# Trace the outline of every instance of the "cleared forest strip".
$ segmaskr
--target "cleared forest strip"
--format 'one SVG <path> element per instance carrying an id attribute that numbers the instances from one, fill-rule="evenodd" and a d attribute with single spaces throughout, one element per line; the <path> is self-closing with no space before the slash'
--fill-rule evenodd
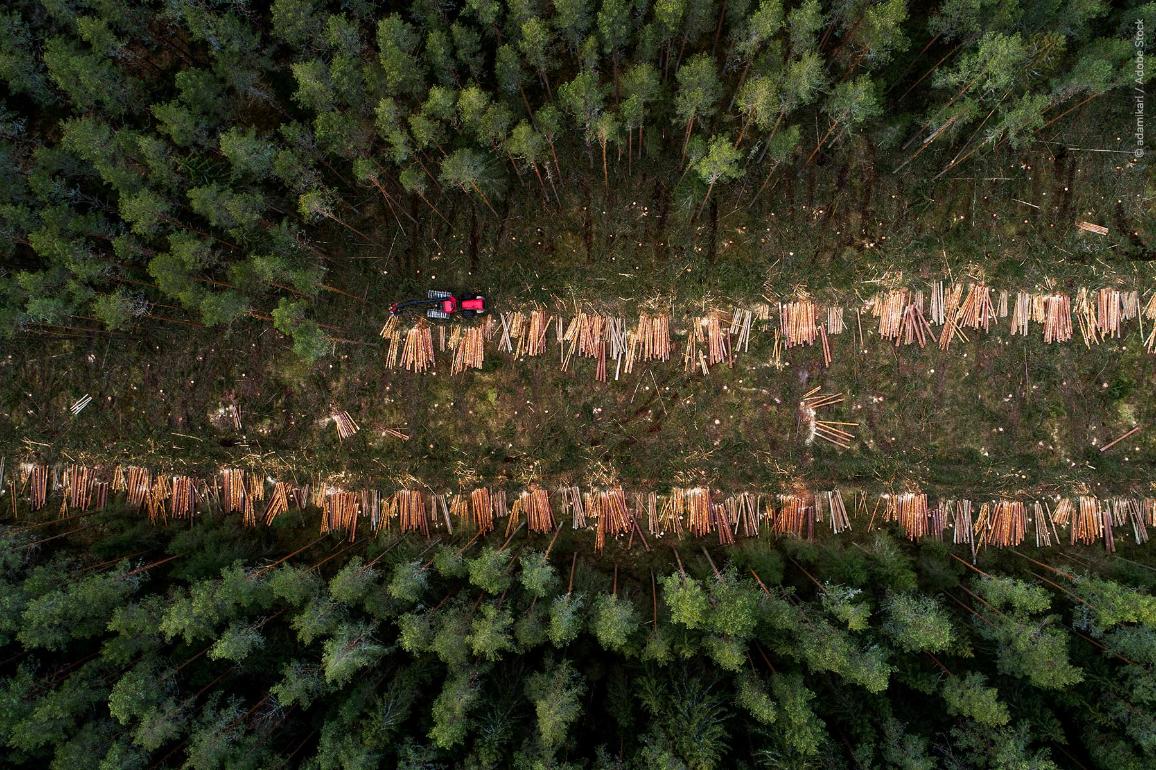
<path id="1" fill-rule="evenodd" d="M 1111 553 L 1119 537 L 1130 537 L 1139 545 L 1149 541 L 1149 528 L 1156 528 L 1156 498 L 1139 495 L 1096 497 L 1082 490 L 1046 498 L 932 499 L 920 489 L 875 493 L 850 488 L 810 489 L 798 483 L 789 492 L 774 494 L 759 490 L 723 491 L 701 486 L 630 490 L 614 483 L 509 486 L 470 482 L 453 491 L 436 491 L 414 480 L 402 489 L 352 488 L 320 479 L 304 484 L 276 480 L 265 474 L 228 466 L 207 477 L 174 475 L 138 466 L 99 467 L 22 463 L 7 481 L 11 519 L 19 520 L 18 498 L 32 511 L 56 509 L 62 519 L 103 510 L 116 495 L 156 524 L 213 513 L 241 515 L 244 526 L 268 526 L 291 509 L 320 511 L 320 533 L 340 533 L 352 542 L 361 534 L 391 531 L 422 534 L 468 530 L 484 535 L 502 526 L 508 538 L 524 524 L 531 533 L 550 533 L 563 527 L 595 533 L 594 551 L 601 552 L 608 536 L 650 550 L 649 538 L 715 538 L 723 545 L 768 534 L 810 540 L 825 535 L 896 525 L 908 539 L 944 541 L 968 550 L 973 558 L 983 548 L 1101 544 Z"/>
<path id="2" fill-rule="evenodd" d="M 869 334 L 898 347 L 936 347 L 947 352 L 955 342 L 1003 328 L 1013 337 L 1038 333 L 1046 344 L 1066 343 L 1077 339 L 1088 348 L 1135 332 L 1148 353 L 1156 353 L 1156 291 L 1111 288 L 1079 289 L 1076 293 L 996 290 L 984 283 L 947 283 L 939 281 L 922 288 L 896 288 L 878 292 L 863 302 L 843 304 L 817 302 L 802 290 L 794 296 L 726 307 L 706 307 L 700 312 L 676 317 L 668 308 L 639 311 L 637 319 L 577 306 L 571 310 L 530 306 L 486 316 L 477 326 L 432 326 L 423 317 L 412 324 L 392 315 L 379 332 L 386 344 L 385 366 L 418 373 L 437 371 L 437 353 L 449 354 L 452 374 L 483 368 L 487 352 L 504 355 L 515 361 L 555 358 L 563 372 L 571 369 L 575 357 L 593 360 L 596 381 L 603 382 L 631 373 L 638 362 L 667 361 L 681 348 L 683 371 L 707 374 L 719 364 L 733 365 L 737 355 L 748 353 L 753 335 L 766 335 L 772 347 L 770 365 L 782 368 L 784 351 L 796 347 L 819 348 L 826 367 L 834 360 L 832 339 L 849 335 L 856 349 L 862 350 Z M 675 336 L 686 341 L 676 346 Z M 659 303 L 639 303 L 648 308 Z"/>

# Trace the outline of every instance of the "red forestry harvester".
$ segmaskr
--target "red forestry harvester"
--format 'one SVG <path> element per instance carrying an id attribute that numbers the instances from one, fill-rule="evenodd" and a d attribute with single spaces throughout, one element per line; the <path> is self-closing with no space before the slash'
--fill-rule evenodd
<path id="1" fill-rule="evenodd" d="M 392 304 L 389 309 L 390 315 L 398 315 L 408 309 L 424 309 L 427 317 L 436 320 L 445 320 L 457 315 L 468 319 L 488 313 L 486 298 L 482 294 L 468 293 L 455 295 L 451 292 L 430 290 L 425 298 L 414 299 Z"/>

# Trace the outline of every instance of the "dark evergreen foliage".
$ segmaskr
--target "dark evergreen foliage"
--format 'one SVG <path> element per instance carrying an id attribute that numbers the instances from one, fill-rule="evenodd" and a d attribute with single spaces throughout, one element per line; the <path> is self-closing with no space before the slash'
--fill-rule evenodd
<path id="1" fill-rule="evenodd" d="M 1054 554 L 1063 572 L 1042 579 L 1033 561 L 1009 551 L 981 562 L 982 574 L 958 562 L 924 573 L 934 553 L 880 535 L 869 552 L 833 541 L 793 548 L 781 573 L 742 572 L 686 550 L 679 570 L 652 585 L 650 575 L 581 558 L 570 590 L 550 573 L 573 562 L 567 545 L 551 558 L 508 544 L 447 543 L 464 566 L 443 571 L 422 558 L 431 549 L 419 540 L 358 544 L 366 552 L 337 564 L 326 556 L 340 543 L 319 544 L 270 569 L 278 554 L 253 540 L 240 560 L 195 575 L 187 567 L 209 557 L 225 524 L 210 517 L 161 532 L 155 556 L 97 561 L 132 519 L 103 513 L 107 520 L 85 538 L 34 546 L 36 531 L 7 526 L 0 555 L 0 742 L 7 767 L 182 767 L 753 767 L 1145 768 L 1156 760 L 1152 686 L 1156 654 L 1151 571 L 1083 552 Z M 864 570 L 825 582 L 827 566 L 846 560 L 859 553 Z"/>
<path id="2" fill-rule="evenodd" d="M 715 0 L 418 3 L 381 13 L 373 3 L 276 0 L 270 3 L 13 0 L 0 12 L 0 171 L 0 253 L 6 266 L 0 298 L 0 331 L 45 327 L 128 329 L 147 319 L 225 327 L 248 315 L 272 322 L 302 359 L 313 361 L 331 349 L 330 330 L 311 319 L 311 304 L 342 270 L 343 255 L 325 244 L 337 237 L 376 248 L 426 215 L 442 216 L 447 197 L 493 213 L 516 183 L 537 185 L 546 204 L 569 184 L 610 185 L 610 178 L 678 179 L 676 198 L 700 210 L 720 186 L 740 181 L 761 192 L 778 171 L 852 151 L 856 135 L 866 136 L 900 168 L 914 162 L 926 178 L 1000 146 L 1021 147 L 1075 106 L 1132 83 L 1135 20 L 1156 23 L 1150 3 L 950 0 L 922 8 L 897 0 L 852 2 Z"/>

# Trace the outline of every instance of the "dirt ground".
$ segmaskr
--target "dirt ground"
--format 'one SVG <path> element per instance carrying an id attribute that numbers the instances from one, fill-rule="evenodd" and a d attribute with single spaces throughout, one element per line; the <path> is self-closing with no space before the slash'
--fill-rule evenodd
<path id="1" fill-rule="evenodd" d="M 506 201 L 500 218 L 477 221 L 467 208 L 447 209 L 450 225 L 431 218 L 404 233 L 382 230 L 383 245 L 349 243 L 337 232 L 327 281 L 346 293 L 322 293 L 315 310 L 337 340 L 333 354 L 311 368 L 295 360 L 284 337 L 256 318 L 222 330 L 159 323 L 124 333 L 57 339 L 34 334 L 7 342 L 0 369 L 0 453 L 8 457 L 92 458 L 188 469 L 240 462 L 280 475 L 338 477 L 386 486 L 412 478 L 449 489 L 461 481 L 616 481 L 635 489 L 686 483 L 774 491 L 797 482 L 886 490 L 915 485 L 937 494 L 1043 494 L 1080 489 L 1105 494 L 1150 487 L 1156 458 L 1156 427 L 1102 455 L 1096 447 L 1136 425 L 1156 423 L 1156 357 L 1145 353 L 1134 323 L 1127 336 L 1087 349 L 1078 341 L 1045 347 L 1036 325 L 1030 338 L 1008 337 L 1006 327 L 943 351 L 893 347 L 869 333 L 864 352 L 849 334 L 833 338 L 834 364 L 824 370 L 818 349 L 789 350 L 783 371 L 771 367 L 771 333 L 758 331 L 733 368 L 716 367 L 708 377 L 682 371 L 679 337 L 670 363 L 641 366 L 618 382 L 596 383 L 589 360 L 560 372 L 554 345 L 541 360 L 516 363 L 490 349 L 484 370 L 450 377 L 448 354 L 441 354 L 436 375 L 419 375 L 384 368 L 380 329 L 388 302 L 433 287 L 485 290 L 495 311 L 539 300 L 552 307 L 611 309 L 629 318 L 644 305 L 670 308 L 678 321 L 708 306 L 786 296 L 804 287 L 818 299 L 852 306 L 885 285 L 926 285 L 930 280 L 984 278 L 998 290 L 1115 285 L 1156 290 L 1145 182 L 1137 168 L 1046 150 L 994 159 L 928 197 L 909 181 L 860 165 L 838 171 L 806 169 L 761 199 L 726 198 L 691 222 L 687 206 L 663 186 L 573 189 L 555 210 L 516 196 Z M 799 395 L 814 386 L 849 397 L 826 414 L 829 419 L 859 423 L 851 449 L 805 443 L 795 414 Z M 344 408 L 362 427 L 360 434 L 342 443 L 324 416 Z M 214 412 L 233 399 L 241 410 L 243 431 L 214 426 Z M 1077 231 L 1076 217 L 1108 224 L 1108 238 Z M 68 405 L 88 392 L 95 400 L 78 418 L 68 415 Z M 384 433 L 390 427 L 410 435 L 405 443 Z"/>

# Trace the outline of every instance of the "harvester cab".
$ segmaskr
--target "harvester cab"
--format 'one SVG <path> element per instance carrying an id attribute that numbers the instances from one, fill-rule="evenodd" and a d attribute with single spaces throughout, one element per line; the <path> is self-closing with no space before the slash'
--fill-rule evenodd
<path id="1" fill-rule="evenodd" d="M 414 299 L 392 304 L 389 309 L 390 315 L 398 315 L 408 309 L 424 309 L 427 317 L 433 320 L 447 320 L 455 316 L 460 316 L 467 319 L 486 314 L 488 310 L 485 297 L 481 294 L 469 293 L 455 295 L 448 291 L 428 290 L 426 298 Z"/>

